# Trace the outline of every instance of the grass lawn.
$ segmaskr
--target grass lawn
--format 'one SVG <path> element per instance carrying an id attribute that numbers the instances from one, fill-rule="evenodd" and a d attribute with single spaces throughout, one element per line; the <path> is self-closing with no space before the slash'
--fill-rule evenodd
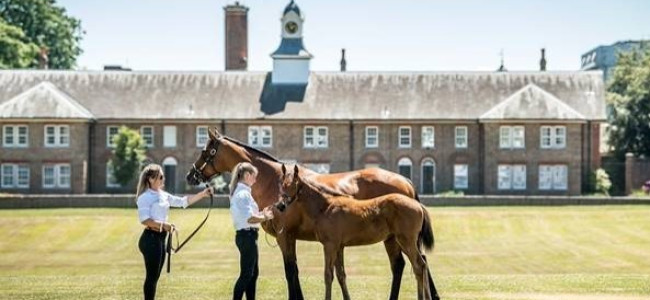
<path id="1" fill-rule="evenodd" d="M 611 299 L 615 300 L 650 299 L 650 206 L 567 206 L 563 207 L 510 207 L 430 208 L 436 241 L 435 250 L 427 256 L 442 299 Z M 142 229 L 138 223 L 135 209 L 45 209 L 41 210 L 0 210 L 0 299 L 141 299 L 144 265 L 136 244 Z M 172 274 L 162 274 L 158 289 L 158 299 L 229 299 L 238 273 L 238 257 L 230 218 L 227 209 L 216 209 L 201 232 L 178 254 L 173 256 Z M 352 299 L 385 299 L 388 295 L 391 275 L 383 244 L 346 249 L 346 267 Z M 260 234 L 260 277 L 258 284 L 258 299 L 286 299 L 286 287 L 280 251 L 271 237 Z M 324 294 L 322 249 L 318 242 L 298 242 L 298 254 L 301 282 L 306 299 L 322 299 Z M 172 210 L 171 219 L 180 226 L 182 238 L 203 218 L 206 209 Z M 403 299 L 415 299 L 415 281 L 407 262 L 401 293 Z M 333 293 L 334 299 L 341 299 L 340 290 L 335 279 Z"/>

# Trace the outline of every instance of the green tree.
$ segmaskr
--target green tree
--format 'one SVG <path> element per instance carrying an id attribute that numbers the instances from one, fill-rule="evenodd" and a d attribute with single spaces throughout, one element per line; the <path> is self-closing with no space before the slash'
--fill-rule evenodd
<path id="1" fill-rule="evenodd" d="M 144 142 L 138 131 L 129 128 L 125 126 L 121 126 L 119 129 L 118 134 L 113 137 L 112 141 L 115 146 L 112 152 L 113 156 L 109 163 L 109 164 L 113 171 L 113 175 L 118 183 L 123 186 L 129 184 L 137 175 L 141 165 L 146 158 L 145 154 L 146 150 Z"/>
<path id="2" fill-rule="evenodd" d="M 619 55 L 618 63 L 608 88 L 607 97 L 608 105 L 613 109 L 610 117 L 609 140 L 617 159 L 624 159 L 625 153 L 632 153 L 637 156 L 643 155 L 650 156 L 650 49 L 648 44 L 643 51 L 624 53 Z"/>
<path id="3" fill-rule="evenodd" d="M 0 0 L 0 18 L 8 24 L 19 28 L 23 31 L 28 42 L 36 45 L 40 48 L 46 48 L 48 52 L 48 67 L 52 69 L 70 69 L 74 67 L 78 56 L 83 52 L 79 45 L 83 34 L 80 21 L 67 15 L 65 9 L 56 5 L 56 0 Z M 38 63 L 36 57 L 37 53 L 24 53 L 31 62 L 28 67 L 36 67 Z"/>
<path id="4" fill-rule="evenodd" d="M 29 42 L 24 33 L 20 28 L 10 25 L 0 19 L 0 69 L 21 68 L 26 68 L 33 64 L 38 50 L 38 48 L 36 44 Z"/>

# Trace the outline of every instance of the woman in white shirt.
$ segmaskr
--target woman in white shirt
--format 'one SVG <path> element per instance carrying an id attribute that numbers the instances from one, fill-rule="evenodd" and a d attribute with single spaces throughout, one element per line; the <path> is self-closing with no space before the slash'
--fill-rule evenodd
<path id="1" fill-rule="evenodd" d="M 143 287 L 145 300 L 155 299 L 157 282 L 164 264 L 165 256 L 165 243 L 166 233 L 174 230 L 174 225 L 168 222 L 169 206 L 186 208 L 209 194 L 211 189 L 207 188 L 195 195 L 191 196 L 180 197 L 172 195 L 164 191 L 164 174 L 160 165 L 156 164 L 149 164 L 140 173 L 137 190 L 137 204 L 139 221 L 146 227 L 141 236 L 139 242 L 139 248 L 144 258 L 146 272 L 146 276 Z"/>
<path id="2" fill-rule="evenodd" d="M 230 184 L 230 210 L 236 232 L 235 242 L 240 254 L 240 274 L 233 291 L 233 299 L 237 300 L 242 299 L 245 292 L 247 300 L 255 299 L 256 287 L 256 282 L 259 274 L 258 261 L 258 252 L 257 241 L 258 237 L 259 223 L 272 219 L 273 215 L 269 206 L 260 212 L 257 204 L 253 198 L 251 192 L 251 186 L 255 183 L 258 172 L 256 168 L 250 163 L 244 162 L 236 165 L 231 174 L 232 178 Z"/>

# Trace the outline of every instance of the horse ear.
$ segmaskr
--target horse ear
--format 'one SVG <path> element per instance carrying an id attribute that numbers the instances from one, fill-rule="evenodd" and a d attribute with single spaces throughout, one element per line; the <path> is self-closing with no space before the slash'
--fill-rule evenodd
<path id="1" fill-rule="evenodd" d="M 214 133 L 216 137 L 221 138 L 222 136 L 217 128 L 218 127 L 214 127 Z"/>
<path id="2" fill-rule="evenodd" d="M 216 129 L 215 127 L 215 132 L 211 131 L 213 130 L 208 129 L 209 138 L 212 140 L 217 140 L 217 138 L 215 134 L 216 130 Z"/>
<path id="3" fill-rule="evenodd" d="M 295 176 L 297 177 L 299 173 L 299 169 L 297 163 L 294 167 L 294 176 Z"/>
<path id="4" fill-rule="evenodd" d="M 286 168 L 284 164 L 282 164 L 282 174 L 285 175 L 286 173 Z"/>

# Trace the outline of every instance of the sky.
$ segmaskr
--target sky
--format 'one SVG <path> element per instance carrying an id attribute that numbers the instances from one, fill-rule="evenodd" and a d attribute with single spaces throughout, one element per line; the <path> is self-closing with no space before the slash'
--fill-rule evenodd
<path id="1" fill-rule="evenodd" d="M 296 0 L 305 19 L 303 32 L 305 47 L 314 57 L 311 62 L 311 71 L 335 71 L 340 69 L 341 48 L 346 48 L 347 70 L 352 71 L 492 71 L 499 68 L 502 50 L 507 70 L 539 70 L 540 48 L 546 48 L 548 70 L 576 70 L 580 68 L 580 55 L 600 45 L 608 45 L 621 40 L 650 39 L 650 1 L 646 0 L 489 0 Z M 79 19 L 85 32 L 81 45 L 84 52 L 77 61 L 77 69 L 101 70 L 106 64 L 118 64 L 137 70 L 224 71 L 224 7 L 235 0 L 58 0 L 57 4 L 65 7 L 69 15 Z M 249 71 L 272 71 L 271 54 L 280 44 L 281 14 L 290 0 L 240 0 L 249 8 L 248 21 Z"/>

